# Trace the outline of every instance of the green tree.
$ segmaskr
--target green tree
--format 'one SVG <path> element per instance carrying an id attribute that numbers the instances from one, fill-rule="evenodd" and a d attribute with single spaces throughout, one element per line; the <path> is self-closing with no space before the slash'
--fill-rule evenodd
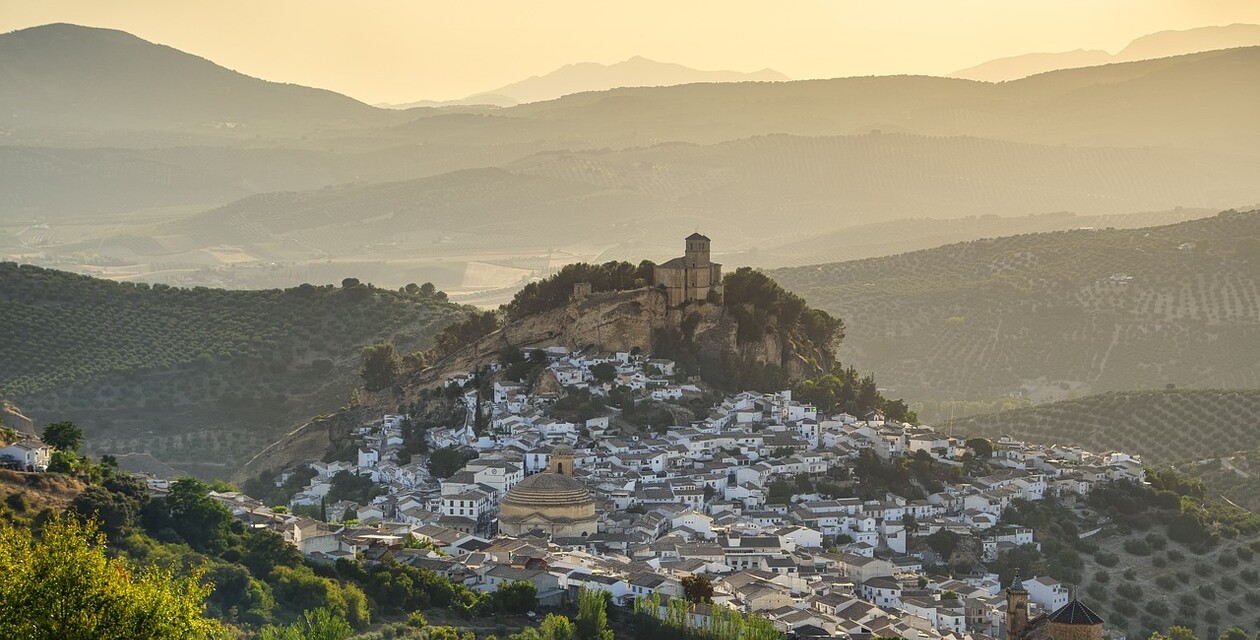
<path id="1" fill-rule="evenodd" d="M 579 592 L 577 621 L 575 627 L 577 640 L 613 640 L 613 633 L 607 626 L 607 600 L 603 592 L 582 588 Z"/>
<path id="2" fill-rule="evenodd" d="M 556 614 L 548 614 L 539 626 L 538 633 L 539 637 L 543 640 L 574 640 L 575 636 L 574 626 L 568 618 L 564 616 Z"/>
<path id="3" fill-rule="evenodd" d="M 711 603 L 714 590 L 711 580 L 706 576 L 702 574 L 694 574 L 682 578 L 681 582 L 684 589 L 684 594 L 687 600 L 693 603 Z"/>
<path id="4" fill-rule="evenodd" d="M 1250 637 L 1247 631 L 1237 626 L 1232 626 L 1227 629 L 1219 636 L 1219 640 L 1249 640 Z"/>
<path id="5" fill-rule="evenodd" d="M 428 469 L 436 478 L 449 478 L 461 469 L 468 459 L 462 450 L 454 447 L 446 447 L 433 451 L 428 460 Z"/>
<path id="6" fill-rule="evenodd" d="M 396 380 L 401 370 L 401 358 L 393 345 L 385 343 L 379 343 L 364 349 L 360 374 L 364 382 L 364 387 L 369 391 L 378 391 L 391 387 Z"/>
<path id="7" fill-rule="evenodd" d="M 345 640 L 353 634 L 353 627 L 344 619 L 335 615 L 325 607 L 313 610 L 306 611 L 299 620 L 286 627 L 267 627 L 261 630 L 258 640 Z"/>
<path id="8" fill-rule="evenodd" d="M 177 480 L 171 484 L 168 495 L 164 498 L 165 506 L 169 512 L 171 528 L 193 548 L 199 551 L 221 551 L 225 546 L 231 520 L 231 513 L 227 508 L 210 497 L 208 485 L 197 479 L 185 477 Z"/>
<path id="9" fill-rule="evenodd" d="M 986 459 L 991 457 L 993 453 L 993 446 L 992 442 L 985 438 L 972 438 L 965 441 L 966 446 L 971 449 L 975 454 L 976 458 L 982 459 Z"/>
<path id="10" fill-rule="evenodd" d="M 15 429 L 8 427 L 3 427 L 0 431 L 0 446 L 5 446 L 17 442 L 19 439 L 19 434 Z"/>
<path id="11" fill-rule="evenodd" d="M 614 364 L 605 362 L 590 366 L 590 370 L 597 381 L 605 383 L 613 382 L 616 378 L 617 374 L 617 369 Z"/>
<path id="12" fill-rule="evenodd" d="M 50 446 L 60 451 L 75 452 L 82 446 L 84 439 L 82 430 L 72 422 L 65 421 L 46 424 L 43 433 L 43 441 Z"/>
<path id="13" fill-rule="evenodd" d="M 203 570 L 194 567 L 185 579 L 159 567 L 138 568 L 119 558 L 108 558 L 105 539 L 92 522 L 81 523 L 74 518 L 52 518 L 46 522 L 38 541 L 27 528 L 0 524 L 0 616 L 0 637 L 34 640 L 80 638 L 110 640 L 208 638 L 221 627 L 203 615 L 205 601 L 212 588 L 202 580 Z"/>
<path id="14" fill-rule="evenodd" d="M 505 613 L 520 614 L 533 610 L 537 605 L 537 588 L 533 583 L 523 580 L 519 580 L 508 583 L 501 583 L 495 593 L 494 598 L 497 608 Z"/>

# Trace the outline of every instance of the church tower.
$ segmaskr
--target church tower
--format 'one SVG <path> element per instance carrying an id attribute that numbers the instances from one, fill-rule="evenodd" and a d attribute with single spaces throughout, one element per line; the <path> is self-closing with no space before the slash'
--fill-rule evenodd
<path id="1" fill-rule="evenodd" d="M 1006 633 L 1006 640 L 1019 640 L 1023 637 L 1028 625 L 1028 614 L 1029 594 L 1024 588 L 1020 577 L 1017 573 L 1013 582 L 1007 590 Z"/>
<path id="2" fill-rule="evenodd" d="M 564 445 L 558 445 L 552 451 L 549 457 L 548 472 L 573 477 L 574 467 L 574 453 L 571 447 Z"/>
<path id="3" fill-rule="evenodd" d="M 686 246 L 684 259 L 688 268 L 707 267 L 710 263 L 710 244 L 711 242 L 709 238 L 697 232 L 691 235 L 686 238 Z"/>

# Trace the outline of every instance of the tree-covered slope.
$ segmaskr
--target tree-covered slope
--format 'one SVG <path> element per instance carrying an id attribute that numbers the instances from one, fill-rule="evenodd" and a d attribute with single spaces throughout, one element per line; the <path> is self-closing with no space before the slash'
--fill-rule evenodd
<path id="1" fill-rule="evenodd" d="M 1081 446 L 1087 450 L 1099 451 L 1118 450 L 1142 455 L 1145 462 L 1162 465 L 1187 460 L 1221 456 L 1260 445 L 1260 390 L 1181 390 L 1113 392 L 957 420 L 942 426 L 952 433 L 997 438 L 1005 434 L 1024 441 Z"/>
<path id="2" fill-rule="evenodd" d="M 291 425 L 343 403 L 354 381 L 361 348 L 379 341 L 389 342 L 405 353 L 427 347 L 432 335 L 461 313 L 456 306 L 428 297 L 366 287 L 304 286 L 285 290 L 239 291 L 176 288 L 119 283 L 11 263 L 0 263 L 0 398 L 11 399 L 37 421 L 55 416 L 70 417 L 84 426 L 94 447 L 105 453 L 150 452 L 166 462 L 190 461 L 231 466 L 265 446 Z"/>
<path id="3" fill-rule="evenodd" d="M 888 257 L 769 271 L 776 280 L 826 311 L 845 318 L 848 331 L 840 359 L 880 373 L 881 380 L 899 395 L 917 400 L 991 400 L 1019 394 L 1037 403 L 1102 391 L 1162 388 L 1246 388 L 1260 385 L 1260 258 L 1260 212 L 1226 212 L 1210 218 L 1144 229 L 1088 229 L 981 240 Z"/>

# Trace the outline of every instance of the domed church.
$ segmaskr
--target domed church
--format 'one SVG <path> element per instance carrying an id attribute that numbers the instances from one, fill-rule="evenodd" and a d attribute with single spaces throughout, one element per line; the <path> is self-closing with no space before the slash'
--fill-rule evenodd
<path id="1" fill-rule="evenodd" d="M 529 476 L 511 488 L 500 504 L 499 532 L 511 536 L 520 536 L 539 531 L 550 537 L 584 537 L 597 532 L 597 522 L 594 500 L 589 490 L 573 477 L 574 465 L 574 453 L 570 447 L 561 445 L 552 450 L 547 471 Z"/>
<path id="2" fill-rule="evenodd" d="M 1047 614 L 1043 613 L 1033 618 L 1029 618 L 1029 595 L 1018 575 L 1007 591 L 1007 604 L 1005 636 L 1006 640 L 1102 640 L 1104 635 L 1104 621 L 1084 604 L 1074 599 L 1054 612 Z"/>

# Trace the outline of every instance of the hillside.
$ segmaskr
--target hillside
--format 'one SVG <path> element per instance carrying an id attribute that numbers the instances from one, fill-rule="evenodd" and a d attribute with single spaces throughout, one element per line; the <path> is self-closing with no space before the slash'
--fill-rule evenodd
<path id="1" fill-rule="evenodd" d="M 1254 512 L 1260 513 L 1260 447 L 1249 447 L 1245 450 L 1238 451 L 1212 458 L 1186 461 L 1178 464 L 1178 470 L 1185 474 L 1203 481 L 1213 495 L 1225 499 Z"/>
<path id="2" fill-rule="evenodd" d="M 272 262 L 357 257 L 363 260 L 416 260 L 415 247 L 430 247 L 424 257 L 447 256 L 447 264 L 481 254 L 535 254 L 559 248 L 605 260 L 630 256 L 663 260 L 676 252 L 676 240 L 698 226 L 723 229 L 719 246 L 725 251 L 760 250 L 759 264 L 799 264 L 812 250 L 774 248 L 799 244 L 801 229 L 825 230 L 915 218 L 951 218 L 982 215 L 1023 216 L 1050 211 L 1074 211 L 1087 216 L 1156 209 L 1165 202 L 1204 203 L 1218 210 L 1235 202 L 1260 201 L 1260 189 L 1252 178 L 1260 172 L 1260 159 L 1232 159 L 1150 150 L 1060 148 L 982 140 L 883 134 L 824 138 L 769 136 L 713 145 L 665 145 L 620 151 L 543 153 L 496 168 L 471 169 L 411 180 L 254 195 L 141 233 L 134 229 L 98 233 L 80 242 L 57 243 L 56 251 L 88 260 L 95 255 L 128 263 L 183 264 L 212 256 L 189 256 L 191 250 L 230 244 L 244 255 L 231 258 Z M 1014 232 L 1041 228 L 1036 221 L 1014 219 L 1003 230 Z M 463 285 L 433 272 L 421 278 L 448 288 Z M 770 213 L 794 224 L 767 231 L 764 220 Z M 835 249 L 819 244 L 815 256 L 836 256 Z M 155 240 L 137 246 L 136 235 L 152 235 Z M 40 232 L 26 229 L 21 237 L 32 242 Z M 984 234 L 962 230 L 965 240 Z M 852 245 L 840 232 L 838 246 Z"/>
<path id="3" fill-rule="evenodd" d="M 668 86 L 702 82 L 769 82 L 790 80 L 787 76 L 770 69 L 747 73 L 731 71 L 709 71 L 693 69 L 682 65 L 651 60 L 639 55 L 624 61 L 608 65 L 590 62 L 566 65 L 546 74 L 535 76 L 468 97 L 465 102 L 475 103 L 479 96 L 510 98 L 518 104 L 555 99 L 569 94 L 590 91 L 600 91 L 623 87 Z"/>
<path id="4" fill-rule="evenodd" d="M 231 291 L 122 284 L 4 262 L 0 266 L 0 289 L 5 295 L 0 310 L 0 350 L 6 362 L 0 373 L 0 398 L 11 400 L 38 424 L 61 419 L 72 419 L 84 428 L 89 445 L 98 453 L 148 452 L 165 464 L 208 474 L 228 472 L 301 421 L 344 404 L 357 379 L 360 349 L 379 341 L 392 342 L 403 354 L 427 347 L 432 336 L 460 312 L 453 304 L 359 285 L 351 289 L 305 286 L 287 290 Z"/>
<path id="5" fill-rule="evenodd" d="M 393 112 L 377 109 L 334 92 L 260 80 L 223 68 L 207 60 L 165 46 L 154 44 L 120 31 L 65 24 L 50 24 L 0 35 L 0 111 L 6 115 L 4 126 L 25 128 L 233 130 L 249 135 L 279 130 L 300 131 L 321 127 L 386 123 L 398 116 Z"/>
<path id="6" fill-rule="evenodd" d="M 1260 438 L 1260 390 L 1181 390 L 1114 392 L 946 422 L 942 427 L 955 434 L 975 435 L 995 438 L 1006 434 L 1020 440 L 1049 444 L 1078 445 L 1088 450 L 1101 451 L 1117 450 L 1141 455 L 1147 464 L 1165 465 L 1181 461 L 1228 455 L 1232 452 L 1256 447 Z"/>
<path id="7" fill-rule="evenodd" d="M 1260 25 L 1248 24 L 1235 24 L 1224 26 L 1211 26 L 1179 31 L 1162 31 L 1137 38 L 1115 54 L 1100 50 L 1083 50 L 1049 53 L 1033 53 L 995 59 L 948 74 L 952 77 L 991 82 L 1002 82 L 1057 70 L 1182 55 L 1197 52 L 1230 48 L 1260 45 Z"/>
<path id="8" fill-rule="evenodd" d="M 1250 115 L 1260 107 L 1260 88 L 1236 80 L 1254 75 L 1260 66 L 1260 46 L 1058 71 L 1000 84 L 921 76 L 856 77 L 771 83 L 720 83 L 588 92 L 478 115 L 435 115 L 393 128 L 394 136 L 468 143 L 498 137 L 516 141 L 558 136 L 590 147 L 640 145 L 669 141 L 710 143 L 773 133 L 816 136 L 849 135 L 877 130 L 939 136 L 965 135 L 1045 144 L 1185 147 L 1252 154 L 1260 127 Z"/>
<path id="9" fill-rule="evenodd" d="M 839 355 L 843 361 L 881 373 L 881 381 L 899 395 L 919 400 L 992 400 L 1018 394 L 1037 403 L 1104 391 L 1161 388 L 1170 383 L 1180 388 L 1245 388 L 1260 385 L 1260 304 L 1260 210 L 1244 213 L 1228 212 L 1209 218 L 1145 229 L 1096 229 L 1034 234 L 975 241 L 889 257 L 769 271 L 777 281 L 823 309 L 846 319 L 847 337 Z"/>

